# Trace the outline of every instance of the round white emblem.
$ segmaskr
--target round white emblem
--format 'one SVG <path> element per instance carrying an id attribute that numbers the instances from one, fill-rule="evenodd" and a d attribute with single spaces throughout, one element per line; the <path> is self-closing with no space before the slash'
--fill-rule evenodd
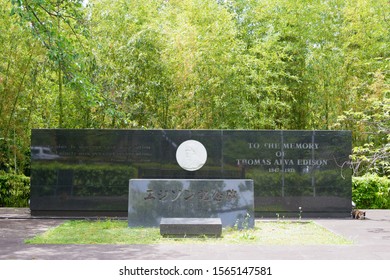
<path id="1" fill-rule="evenodd" d="M 178 148 L 176 152 L 176 159 L 179 165 L 184 169 L 188 171 L 195 171 L 200 169 L 206 163 L 207 157 L 207 152 L 203 144 L 195 140 L 189 140 L 182 143 Z"/>

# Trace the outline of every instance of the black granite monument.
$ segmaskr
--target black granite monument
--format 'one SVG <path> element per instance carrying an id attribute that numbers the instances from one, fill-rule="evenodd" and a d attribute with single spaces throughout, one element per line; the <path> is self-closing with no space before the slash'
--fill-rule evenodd
<path id="1" fill-rule="evenodd" d="M 254 130 L 134 130 L 34 129 L 32 133 L 31 154 L 31 211 L 34 216 L 48 215 L 57 216 L 128 216 L 129 179 L 178 179 L 183 180 L 208 179 L 229 180 L 227 179 L 253 180 L 255 216 L 260 217 L 349 217 L 351 210 L 351 170 L 348 165 L 351 148 L 351 131 L 276 131 Z"/>

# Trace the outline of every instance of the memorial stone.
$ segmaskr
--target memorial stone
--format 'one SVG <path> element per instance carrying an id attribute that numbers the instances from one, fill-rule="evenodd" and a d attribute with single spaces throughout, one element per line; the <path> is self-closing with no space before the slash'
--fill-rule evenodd
<path id="1" fill-rule="evenodd" d="M 351 210 L 352 173 L 348 164 L 351 151 L 351 131 L 293 131 L 245 130 L 127 130 L 71 129 L 34 129 L 32 133 L 31 152 L 31 213 L 35 216 L 47 215 L 56 216 L 128 216 L 129 179 L 211 179 L 226 180 L 230 179 L 253 180 L 254 188 L 254 207 L 256 217 L 299 217 L 349 217 Z"/>
<path id="2" fill-rule="evenodd" d="M 237 227 L 242 228 L 243 224 L 247 223 L 249 228 L 254 226 L 254 201 L 253 180 L 231 179 L 227 180 L 207 179 L 132 179 L 129 184 L 129 197 L 128 220 L 129 226 L 159 226 L 162 218 L 220 218 L 223 226 Z"/>

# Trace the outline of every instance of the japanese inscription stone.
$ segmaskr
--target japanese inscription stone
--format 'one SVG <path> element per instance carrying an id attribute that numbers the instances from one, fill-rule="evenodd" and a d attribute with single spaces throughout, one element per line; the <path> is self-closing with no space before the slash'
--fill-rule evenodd
<path id="1" fill-rule="evenodd" d="M 249 227 L 253 227 L 254 221 L 254 207 L 253 184 L 253 180 L 231 179 L 229 180 L 205 179 L 134 179 L 129 182 L 129 197 L 128 220 L 129 226 L 158 226 L 163 218 L 220 218 L 223 226 L 236 226 L 241 227 L 243 223 L 247 223 Z"/>
<path id="2" fill-rule="evenodd" d="M 128 212 L 129 179 L 242 179 L 253 180 L 255 216 L 260 217 L 274 217 L 278 216 L 297 217 L 301 214 L 305 217 L 350 217 L 351 208 L 352 174 L 348 164 L 351 151 L 351 131 L 280 131 L 258 130 L 149 130 L 33 129 L 31 140 L 31 211 L 33 215 L 72 216 L 78 215 L 103 216 L 127 216 Z"/>

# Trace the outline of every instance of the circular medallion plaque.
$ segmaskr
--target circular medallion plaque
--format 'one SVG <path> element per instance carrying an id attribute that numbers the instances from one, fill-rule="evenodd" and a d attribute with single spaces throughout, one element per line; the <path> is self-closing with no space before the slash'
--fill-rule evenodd
<path id="1" fill-rule="evenodd" d="M 178 163 L 184 170 L 191 171 L 195 171 L 200 169 L 206 163 L 207 157 L 207 152 L 203 144 L 195 140 L 188 140 L 180 144 L 176 152 L 176 159 Z"/>

